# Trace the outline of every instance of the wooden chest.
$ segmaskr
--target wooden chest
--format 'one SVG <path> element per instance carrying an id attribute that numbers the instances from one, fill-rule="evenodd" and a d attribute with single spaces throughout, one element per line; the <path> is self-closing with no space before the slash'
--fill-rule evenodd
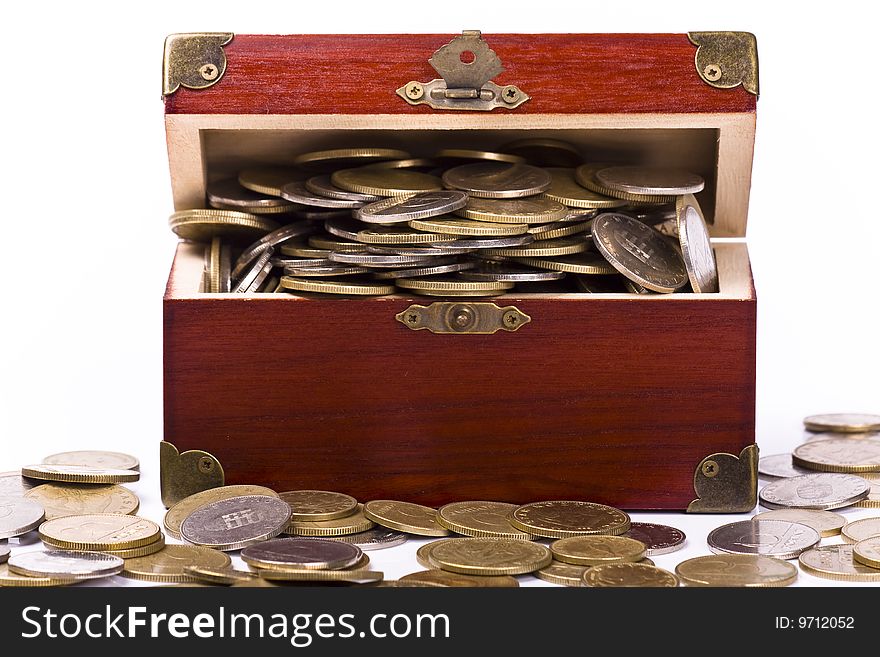
<path id="1" fill-rule="evenodd" d="M 425 297 L 321 298 L 311 294 L 200 294 L 204 246 L 180 242 L 164 297 L 164 441 L 162 445 L 163 499 L 167 505 L 192 492 L 220 484 L 255 483 L 281 490 L 312 488 L 344 491 L 360 499 L 395 498 L 436 506 L 455 500 L 486 499 L 520 503 L 544 499 L 582 499 L 627 508 L 743 513 L 756 503 L 755 388 L 756 299 L 745 240 L 755 127 L 757 59 L 754 37 L 746 33 L 483 35 L 506 69 L 497 77 L 495 90 L 517 89 L 519 104 L 480 111 L 439 108 L 405 99 L 407 83 L 437 78 L 427 59 L 454 35 L 174 35 L 166 43 L 163 89 L 171 177 L 176 210 L 204 207 L 206 183 L 257 163 L 286 164 L 297 152 L 351 145 L 383 145 L 426 155 L 444 144 L 491 148 L 520 137 L 552 137 L 573 143 L 592 160 L 682 166 L 701 174 L 708 184 L 698 197 L 710 225 L 719 271 L 718 294 L 508 294 L 488 300 L 500 308 L 514 307 L 531 319 L 517 330 L 478 335 L 414 331 L 395 317 L 414 304 L 431 305 Z"/>

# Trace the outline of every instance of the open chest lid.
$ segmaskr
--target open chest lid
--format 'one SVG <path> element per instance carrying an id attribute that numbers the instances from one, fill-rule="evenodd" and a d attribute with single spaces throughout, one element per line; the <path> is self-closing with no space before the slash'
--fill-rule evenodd
<path id="1" fill-rule="evenodd" d="M 447 146 L 491 147 L 523 137 L 546 136 L 574 143 L 587 161 L 681 167 L 703 175 L 707 187 L 698 195 L 713 237 L 745 237 L 747 222 L 758 88 L 757 48 L 753 34 L 738 32 L 695 32 L 687 34 L 502 34 L 481 36 L 478 32 L 466 32 L 450 41 L 452 35 L 234 35 L 230 33 L 176 34 L 166 39 L 163 66 L 163 89 L 169 157 L 175 210 L 204 207 L 206 183 L 252 165 L 288 165 L 299 152 L 345 146 L 400 146 L 420 157 Z"/>

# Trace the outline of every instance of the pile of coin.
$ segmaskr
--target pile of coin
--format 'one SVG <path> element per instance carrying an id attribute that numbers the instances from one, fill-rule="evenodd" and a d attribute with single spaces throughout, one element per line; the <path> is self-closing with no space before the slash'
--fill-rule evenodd
<path id="1" fill-rule="evenodd" d="M 548 139 L 529 139 L 501 146 L 498 152 L 459 148 L 445 148 L 429 158 L 414 158 L 407 152 L 385 148 L 348 148 L 301 153 L 290 167 L 250 168 L 233 177 L 208 183 L 208 208 L 181 210 L 170 216 L 170 227 L 181 238 L 206 243 L 202 291 L 209 293 L 250 293 L 273 292 L 351 295 L 385 295 L 399 292 L 442 297 L 477 297 L 519 292 L 641 293 L 718 292 L 718 275 L 707 226 L 695 194 L 705 188 L 703 178 L 691 172 L 667 168 L 583 163 L 572 144 Z"/>

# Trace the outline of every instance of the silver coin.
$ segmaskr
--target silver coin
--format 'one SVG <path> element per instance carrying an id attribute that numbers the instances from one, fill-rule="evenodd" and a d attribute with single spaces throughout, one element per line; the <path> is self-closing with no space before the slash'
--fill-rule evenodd
<path id="1" fill-rule="evenodd" d="M 776 509 L 756 514 L 753 518 L 757 520 L 781 520 L 800 523 L 813 528 L 823 537 L 838 535 L 846 523 L 846 518 L 839 514 L 828 511 L 805 509 Z"/>
<path id="2" fill-rule="evenodd" d="M 0 497 L 0 539 L 6 539 L 24 534 L 38 527 L 45 517 L 43 506 L 35 501 L 21 497 Z"/>
<path id="3" fill-rule="evenodd" d="M 271 267 L 270 261 L 274 253 L 273 247 L 266 247 L 261 251 L 259 255 L 245 270 L 245 272 L 240 279 L 233 279 L 231 291 L 237 293 L 247 293 L 254 286 L 255 282 L 262 274 L 267 265 Z"/>
<path id="4" fill-rule="evenodd" d="M 346 191 L 332 184 L 330 175 L 321 175 L 310 178 L 305 181 L 306 188 L 313 193 L 327 198 L 368 203 L 380 200 L 381 197 L 375 195 Z"/>
<path id="5" fill-rule="evenodd" d="M 787 478 L 811 474 L 812 471 L 793 465 L 791 454 L 777 454 L 759 458 L 758 470 L 759 474 L 769 477 L 776 478 Z"/>
<path id="6" fill-rule="evenodd" d="M 310 191 L 302 181 L 285 184 L 281 189 L 281 197 L 295 203 L 312 207 L 332 209 L 350 209 L 359 208 L 364 205 L 364 201 L 356 201 L 334 198 L 330 198 L 316 194 Z"/>
<path id="7" fill-rule="evenodd" d="M 476 263 L 468 261 L 462 262 L 454 261 L 448 261 L 445 259 L 438 258 L 434 260 L 438 263 L 429 266 L 378 272 L 373 275 L 378 279 L 385 279 L 408 278 L 428 276 L 439 274 L 456 272 L 468 270 L 476 267 Z"/>
<path id="8" fill-rule="evenodd" d="M 182 522 L 180 533 L 182 538 L 189 543 L 225 551 L 240 549 L 278 536 L 287 526 L 291 513 L 290 506 L 284 501 L 274 497 L 258 495 L 235 497 L 217 501 L 201 506 L 194 511 Z"/>
<path id="9" fill-rule="evenodd" d="M 707 540 L 710 550 L 716 553 L 757 554 L 784 559 L 796 558 L 800 553 L 817 545 L 820 540 L 820 534 L 814 529 L 804 524 L 778 520 L 749 520 L 725 524 L 709 533 Z"/>
<path id="10" fill-rule="evenodd" d="M 232 252 L 230 244 L 221 244 L 220 251 L 219 274 L 219 293 L 226 293 L 230 292 L 232 267 Z"/>
<path id="11" fill-rule="evenodd" d="M 8 567 L 10 571 L 19 575 L 33 577 L 46 577 L 55 579 L 81 581 L 113 576 L 123 571 L 124 560 L 120 557 L 104 553 L 61 550 L 44 551 L 40 550 L 16 554 L 8 559 Z"/>
<path id="12" fill-rule="evenodd" d="M 807 442 L 796 447 L 792 454 L 792 458 L 795 463 L 811 470 L 838 472 L 880 472 L 880 441 L 870 440 L 854 440 L 844 437 L 825 440 Z"/>
<path id="13" fill-rule="evenodd" d="M 328 540 L 338 541 L 351 544 L 358 547 L 364 551 L 378 550 L 393 547 L 405 543 L 408 539 L 407 534 L 379 526 L 364 531 L 353 534 L 335 537 L 328 537 Z"/>
<path id="14" fill-rule="evenodd" d="M 267 282 L 271 280 L 270 277 L 273 267 L 271 263 L 267 262 L 245 291 L 245 294 L 257 293 L 262 290 Z"/>
<path id="15" fill-rule="evenodd" d="M 49 481 L 93 483 L 122 483 L 140 480 L 140 473 L 135 470 L 131 470 L 111 468 L 99 468 L 71 465 L 58 465 L 36 464 L 22 467 L 22 475 L 31 479 L 37 479 L 43 481 Z"/>
<path id="16" fill-rule="evenodd" d="M 303 221 L 288 224 L 263 236 L 244 250 L 237 260 L 229 276 L 231 280 L 236 281 L 240 280 L 248 266 L 268 248 L 278 246 L 294 238 L 311 234 L 315 232 L 315 227 L 307 222 Z"/>
<path id="17" fill-rule="evenodd" d="M 442 177 L 445 186 L 465 191 L 472 196 L 480 198 L 516 198 L 536 195 L 547 190 L 551 184 L 551 176 L 547 171 L 530 165 L 495 162 L 480 162 L 461 165 L 446 171 Z"/>
<path id="18" fill-rule="evenodd" d="M 458 239 L 452 242 L 442 243 L 436 243 L 437 248 L 450 248 L 483 249 L 500 248 L 522 246 L 530 244 L 536 240 L 532 234 L 524 234 L 508 237 L 486 238 L 468 238 Z"/>
<path id="19" fill-rule="evenodd" d="M 399 223 L 443 215 L 463 207 L 467 204 L 468 195 L 464 192 L 452 190 L 423 192 L 407 196 L 387 198 L 364 206 L 355 211 L 355 217 L 367 223 L 380 224 L 388 224 Z"/>
<path id="20" fill-rule="evenodd" d="M 288 266 L 284 268 L 284 275 L 299 277 L 325 277 L 349 275 L 369 273 L 370 269 L 357 266 L 349 266 L 331 261 L 331 264 L 327 266 L 318 266 L 294 267 Z"/>
<path id="21" fill-rule="evenodd" d="M 596 180 L 602 185 L 612 190 L 637 195 L 660 195 L 671 196 L 697 193 L 705 187 L 705 181 L 701 176 L 681 169 L 637 166 L 614 166 L 597 170 L 594 175 Z"/>
<path id="22" fill-rule="evenodd" d="M 650 556 L 667 554 L 683 548 L 686 540 L 685 532 L 673 527 L 656 523 L 632 522 L 629 530 L 625 532 L 622 536 L 640 541 L 646 545 L 646 555 Z"/>
<path id="23" fill-rule="evenodd" d="M 0 545 L 0 564 L 4 563 L 8 560 L 11 550 L 7 545 Z"/>
<path id="24" fill-rule="evenodd" d="M 880 431 L 880 415 L 857 413 L 835 413 L 809 416 L 804 419 L 805 428 L 812 431 L 822 431 L 846 433 L 859 433 Z"/>
<path id="25" fill-rule="evenodd" d="M 367 267 L 378 267 L 382 268 L 393 267 L 398 267 L 401 265 L 426 265 L 432 261 L 432 257 L 421 255 L 417 256 L 407 255 L 389 255 L 370 253 L 338 253 L 334 252 L 330 254 L 331 261 L 352 264 L 358 264 Z"/>
<path id="26" fill-rule="evenodd" d="M 562 279 L 566 276 L 565 272 L 561 272 L 549 270 L 538 270 L 505 263 L 491 263 L 487 262 L 480 269 L 464 272 L 460 275 L 464 280 L 483 281 L 496 281 L 519 282 L 541 281 Z"/>
<path id="27" fill-rule="evenodd" d="M 639 285 L 656 292 L 671 293 L 688 283 L 687 271 L 681 255 L 674 246 L 656 231 L 635 219 L 619 213 L 603 213 L 593 220 L 592 237 L 598 250 L 618 272 Z"/>
<path id="28" fill-rule="evenodd" d="M 354 545 L 320 538 L 310 538 L 297 537 L 275 539 L 245 548 L 240 555 L 244 562 L 255 568 L 278 570 L 294 568 L 329 570 L 335 570 L 349 567 L 357 563 L 363 555 L 362 549 Z"/>
<path id="29" fill-rule="evenodd" d="M 23 497 L 25 493 L 36 485 L 35 482 L 30 481 L 22 476 L 20 471 L 7 472 L 0 473 L 0 497 Z"/>
<path id="30" fill-rule="evenodd" d="M 677 232 L 683 258 L 692 290 L 696 293 L 713 293 L 718 291 L 718 274 L 716 262 L 708 230 L 701 208 L 692 194 L 678 197 L 676 204 L 677 216 Z"/>
<path id="31" fill-rule="evenodd" d="M 338 218 L 326 220 L 324 226 L 326 231 L 331 234 L 344 239 L 352 241 L 358 241 L 358 233 L 368 227 L 368 225 L 351 217 L 345 218 Z"/>
<path id="32" fill-rule="evenodd" d="M 332 261 L 327 258 L 302 258 L 283 256 L 275 256 L 270 261 L 272 265 L 282 269 L 286 267 L 321 267 L 331 265 Z"/>
<path id="33" fill-rule="evenodd" d="M 207 185 L 206 195 L 210 206 L 222 209 L 238 209 L 255 214 L 291 211 L 296 209 L 296 205 L 284 199 L 255 192 L 242 186 L 236 177 L 212 182 Z"/>
<path id="34" fill-rule="evenodd" d="M 870 492 L 870 483 L 861 477 L 847 474 L 831 473 L 818 473 L 778 480 L 762 488 L 759 495 L 761 505 L 767 508 L 798 508 L 828 510 L 850 506 L 867 497 Z"/>
<path id="35" fill-rule="evenodd" d="M 397 245 L 381 246 L 371 245 L 367 249 L 370 253 L 374 253 L 388 255 L 427 256 L 451 256 L 471 253 L 476 249 L 463 247 L 458 245 L 458 240 L 452 240 L 448 242 L 437 242 L 429 245 L 421 246 L 405 246 Z"/>

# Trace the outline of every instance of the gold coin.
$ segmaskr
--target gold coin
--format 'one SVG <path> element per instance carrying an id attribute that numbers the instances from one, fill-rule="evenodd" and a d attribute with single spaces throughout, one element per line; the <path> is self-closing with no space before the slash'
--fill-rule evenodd
<path id="1" fill-rule="evenodd" d="M 880 508 L 880 482 L 869 480 L 871 487 L 868 497 L 857 502 L 852 506 L 866 508 Z"/>
<path id="2" fill-rule="evenodd" d="M 163 523 L 167 533 L 176 539 L 180 540 L 180 527 L 183 522 L 194 510 L 206 504 L 230 498 L 248 495 L 264 495 L 278 497 L 276 492 L 266 487 L 253 485 L 232 485 L 209 489 L 196 493 L 179 501 L 166 512 Z"/>
<path id="3" fill-rule="evenodd" d="M 291 241 L 279 246 L 280 253 L 285 256 L 313 259 L 317 261 L 326 260 L 331 253 L 331 249 L 325 249 L 315 248 L 301 242 Z"/>
<path id="4" fill-rule="evenodd" d="M 438 233 L 422 232 L 418 230 L 408 230 L 404 227 L 377 225 L 371 228 L 362 230 L 357 233 L 357 241 L 366 244 L 390 244 L 394 245 L 403 244 L 427 244 L 439 242 L 448 242 L 454 239 L 448 235 Z"/>
<path id="5" fill-rule="evenodd" d="M 137 516 L 118 514 L 84 514 L 75 516 L 67 516 L 44 522 L 39 529 L 39 534 L 44 543 L 62 549 L 103 551 L 108 550 L 120 550 L 139 547 L 155 542 L 161 534 L 159 526 L 151 521 Z"/>
<path id="6" fill-rule="evenodd" d="M 340 570 L 288 569 L 286 570 L 261 570 L 259 574 L 260 578 L 271 581 L 302 582 L 345 582 L 354 583 L 376 581 L 383 580 L 384 572 L 362 569 Z"/>
<path id="7" fill-rule="evenodd" d="M 283 491 L 278 496 L 291 506 L 291 521 L 314 521 L 333 520 L 354 514 L 359 508 L 357 500 L 352 496 L 332 491 L 312 490 Z"/>
<path id="8" fill-rule="evenodd" d="M 589 502 L 575 501 L 545 501 L 527 504 L 519 507 L 511 514 L 511 525 L 531 535 L 552 538 L 563 538 L 571 536 L 598 535 L 618 535 L 630 530 L 630 517 L 623 511 L 604 505 Z"/>
<path id="9" fill-rule="evenodd" d="M 363 514 L 363 504 L 356 504 L 354 513 L 344 517 L 329 520 L 313 521 L 292 520 L 285 531 L 286 534 L 298 536 L 327 537 L 349 535 L 364 531 L 374 527 L 374 523 Z M 284 499 L 284 493 L 281 498 Z"/>
<path id="10" fill-rule="evenodd" d="M 545 581 L 563 586 L 576 587 L 580 587 L 584 586 L 583 576 L 591 567 L 565 563 L 554 559 L 549 565 L 532 573 L 536 577 Z"/>
<path id="11" fill-rule="evenodd" d="M 556 201 L 542 197 L 537 197 L 502 199 L 490 199 L 471 197 L 465 207 L 455 211 L 455 214 L 468 219 L 496 223 L 533 224 L 542 224 L 564 219 L 568 213 L 568 208 Z"/>
<path id="12" fill-rule="evenodd" d="M 680 584 L 678 577 L 672 573 L 652 565 L 648 565 L 641 563 L 610 563 L 590 568 L 583 576 L 584 586 L 593 587 L 676 587 Z"/>
<path id="13" fill-rule="evenodd" d="M 101 469 L 111 469 L 134 470 L 138 469 L 140 463 L 136 457 L 126 454 L 117 452 L 96 450 L 84 450 L 59 453 L 51 455 L 43 459 L 42 463 L 48 465 L 63 465 L 80 466 Z"/>
<path id="14" fill-rule="evenodd" d="M 512 154 L 473 149 L 459 148 L 448 148 L 440 150 L 436 153 L 435 157 L 440 159 L 480 160 L 502 162 L 514 164 L 526 162 L 525 158 Z"/>
<path id="15" fill-rule="evenodd" d="M 535 543 L 518 539 L 496 538 L 452 538 L 441 542 L 431 550 L 431 559 L 436 562 L 441 569 L 463 574 L 488 576 L 525 574 L 544 568 L 552 562 L 552 555 L 548 547 Z"/>
<path id="16" fill-rule="evenodd" d="M 845 433 L 860 433 L 880 431 L 880 415 L 855 413 L 836 413 L 834 414 L 813 415 L 805 418 L 803 422 L 806 429 L 811 431 Z"/>
<path id="17" fill-rule="evenodd" d="M 220 255 L 222 247 L 221 239 L 216 236 L 212 238 L 210 246 L 206 250 L 206 292 L 211 293 L 219 293 L 221 284 L 220 263 Z"/>
<path id="18" fill-rule="evenodd" d="M 447 538 L 427 543 L 419 547 L 416 553 L 416 559 L 419 564 L 428 569 L 438 569 L 439 565 L 432 559 L 431 554 L 432 550 Z"/>
<path id="19" fill-rule="evenodd" d="M 31 577 L 20 575 L 10 572 L 6 563 L 0 564 L 0 587 L 25 587 L 29 588 L 62 586 L 74 583 L 76 579 L 62 579 L 47 577 Z"/>
<path id="20" fill-rule="evenodd" d="M 420 291 L 446 292 L 455 291 L 483 291 L 488 290 L 492 291 L 512 288 L 515 283 L 500 281 L 471 281 L 447 278 L 428 277 L 410 279 L 402 278 L 394 281 L 398 287 Z"/>
<path id="21" fill-rule="evenodd" d="M 254 573 L 238 570 L 231 567 L 222 568 L 218 568 L 202 565 L 189 565 L 184 568 L 184 574 L 193 578 L 194 580 L 211 584 L 230 586 L 242 582 L 249 582 L 255 580 L 258 576 Z"/>
<path id="22" fill-rule="evenodd" d="M 880 569 L 880 536 L 876 536 L 857 542 L 853 547 L 853 557 L 855 562 L 876 569 Z"/>
<path id="23" fill-rule="evenodd" d="M 536 241 L 527 245 L 516 247 L 509 247 L 483 250 L 486 255 L 495 255 L 509 257 L 549 257 L 570 255 L 587 251 L 591 245 L 581 235 Z"/>
<path id="24" fill-rule="evenodd" d="M 476 537 L 495 537 L 525 540 L 533 540 L 532 536 L 516 529 L 510 524 L 508 517 L 518 506 L 508 503 L 485 501 L 465 501 L 451 503 L 439 508 L 437 516 L 437 522 L 448 530 L 467 536 Z"/>
<path id="25" fill-rule="evenodd" d="M 516 262 L 537 268 L 578 274 L 605 275 L 618 274 L 613 266 L 599 254 L 591 251 L 586 251 L 566 256 L 557 256 L 548 258 L 520 257 L 512 258 Z"/>
<path id="26" fill-rule="evenodd" d="M 411 220 L 409 226 L 420 231 L 430 231 L 444 235 L 467 236 L 510 236 L 528 233 L 528 224 L 482 222 L 478 221 L 461 219 L 449 219 L 440 218 L 436 219 Z"/>
<path id="27" fill-rule="evenodd" d="M 577 183 L 589 190 L 607 197 L 612 197 L 626 200 L 635 203 L 667 203 L 674 200 L 675 196 L 669 195 L 647 194 L 635 194 L 624 191 L 612 189 L 600 183 L 595 176 L 598 171 L 609 168 L 609 164 L 584 164 L 575 169 L 575 176 Z"/>
<path id="28" fill-rule="evenodd" d="M 404 196 L 421 192 L 440 191 L 444 188 L 440 178 L 408 169 L 396 169 L 363 167 L 354 169 L 345 169 L 334 172 L 331 176 L 331 182 L 342 189 L 363 194 L 371 194 L 384 197 Z"/>
<path id="29" fill-rule="evenodd" d="M 361 282 L 348 280 L 340 281 L 308 280 L 284 275 L 281 279 L 281 286 L 287 290 L 343 295 L 364 295 L 371 296 L 392 294 L 396 291 L 394 285 L 385 285 L 378 283 Z"/>
<path id="30" fill-rule="evenodd" d="M 844 437 L 817 441 L 812 441 L 801 444 L 792 452 L 792 461 L 794 465 L 818 471 L 843 473 L 880 472 L 880 441 L 870 440 L 853 440 Z"/>
<path id="31" fill-rule="evenodd" d="M 534 237 L 536 241 L 541 241 L 585 233 L 589 233 L 592 226 L 592 221 L 577 223 L 572 222 L 560 223 L 559 227 L 548 230 L 544 230 L 540 232 L 529 231 Z"/>
<path id="32" fill-rule="evenodd" d="M 22 467 L 21 475 L 34 479 L 71 483 L 105 484 L 139 481 L 140 475 L 138 471 L 124 469 L 94 468 L 71 465 L 53 465 L 40 464 Z"/>
<path id="33" fill-rule="evenodd" d="M 294 167 L 261 167 L 242 170 L 239 174 L 238 181 L 243 187 L 259 193 L 280 197 L 282 187 L 289 183 L 303 180 L 308 176 L 305 172 Z"/>
<path id="34" fill-rule="evenodd" d="M 556 560 L 577 565 L 587 565 L 592 566 L 612 563 L 637 562 L 644 559 L 647 548 L 645 544 L 637 540 L 621 536 L 590 535 L 592 536 L 572 536 L 554 541 L 550 547 L 553 556 Z"/>
<path id="35" fill-rule="evenodd" d="M 387 148 L 340 148 L 310 152 L 297 155 L 294 159 L 293 164 L 309 168 L 319 167 L 324 168 L 336 169 L 389 160 L 401 160 L 408 159 L 412 156 L 405 151 Z"/>
<path id="36" fill-rule="evenodd" d="M 390 500 L 374 500 L 366 503 L 363 508 L 364 515 L 375 523 L 388 528 L 407 533 L 424 536 L 449 536 L 449 531 L 437 523 L 437 510 L 419 504 Z"/>
<path id="37" fill-rule="evenodd" d="M 216 236 L 226 237 L 231 239 L 244 238 L 252 239 L 273 231 L 281 227 L 278 223 L 266 217 L 237 211 L 210 209 L 192 209 L 173 213 L 169 219 L 169 226 L 174 233 L 184 239 L 202 242 L 208 242 Z"/>
<path id="38" fill-rule="evenodd" d="M 754 519 L 782 520 L 806 525 L 816 530 L 823 537 L 838 535 L 846 524 L 846 518 L 839 514 L 829 511 L 801 509 L 777 509 L 755 514 Z"/>
<path id="39" fill-rule="evenodd" d="M 450 572 L 438 569 L 431 569 L 406 575 L 397 580 L 397 587 L 467 587 L 496 588 L 510 588 L 519 587 L 518 581 L 509 575 L 495 576 L 476 576 Z"/>
<path id="40" fill-rule="evenodd" d="M 116 556 L 123 559 L 127 559 L 145 556 L 156 553 L 166 547 L 165 536 L 161 533 L 155 542 L 140 547 L 116 550 L 103 550 L 102 552 Z"/>
<path id="41" fill-rule="evenodd" d="M 480 290 L 423 290 L 413 291 L 420 295 L 439 297 L 489 297 L 502 295 L 506 293 L 505 288 L 492 288 L 494 289 Z"/>
<path id="42" fill-rule="evenodd" d="M 746 554 L 718 554 L 689 559 L 677 565 L 675 571 L 684 586 L 739 587 L 775 587 L 791 585 L 797 578 L 798 570 L 794 565 L 783 560 L 762 555 Z"/>
<path id="43" fill-rule="evenodd" d="M 66 516 L 109 513 L 126 514 L 135 514 L 139 507 L 139 501 L 136 495 L 127 489 L 117 485 L 107 485 L 45 484 L 36 487 L 27 492 L 24 496 L 40 503 L 46 511 L 46 521 Z"/>
<path id="44" fill-rule="evenodd" d="M 616 198 L 593 191 L 579 184 L 575 176 L 575 170 L 571 168 L 552 167 L 545 169 L 551 174 L 551 186 L 543 195 L 547 198 L 559 202 L 570 208 L 597 209 L 618 208 L 627 205 L 626 200 Z"/>
<path id="45" fill-rule="evenodd" d="M 867 538 L 875 536 L 880 536 L 880 517 L 870 517 L 852 521 L 845 525 L 841 531 L 843 540 L 848 543 L 856 543 Z"/>
<path id="46" fill-rule="evenodd" d="M 880 581 L 880 569 L 870 567 L 854 560 L 853 555 L 854 544 L 843 544 L 816 547 L 802 553 L 798 558 L 801 568 L 808 573 L 822 578 L 840 581 L 850 581 L 873 582 Z"/>
<path id="47" fill-rule="evenodd" d="M 232 562 L 230 557 L 224 553 L 214 549 L 200 546 L 188 545 L 167 545 L 164 549 L 153 554 L 126 560 L 122 574 L 126 577 L 143 581 L 175 583 L 180 582 L 198 582 L 197 578 L 187 573 L 186 568 L 190 566 L 199 566 L 216 569 L 230 568 Z"/>

